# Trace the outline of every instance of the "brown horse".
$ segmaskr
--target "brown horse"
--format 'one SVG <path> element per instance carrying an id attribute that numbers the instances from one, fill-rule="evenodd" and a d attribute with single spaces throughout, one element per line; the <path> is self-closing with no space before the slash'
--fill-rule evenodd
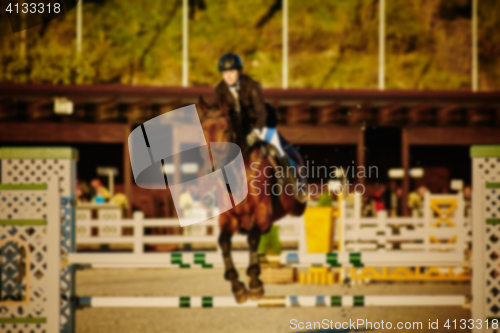
<path id="1" fill-rule="evenodd" d="M 231 142 L 239 145 L 243 153 L 243 158 L 245 166 L 248 186 L 248 195 L 243 201 L 219 216 L 220 235 L 218 241 L 222 252 L 225 268 L 224 278 L 231 282 L 233 293 L 237 302 L 242 303 L 249 299 L 258 299 L 264 295 L 263 282 L 259 279 L 260 271 L 258 248 L 261 235 L 267 232 L 272 224 L 288 214 L 299 217 L 305 209 L 305 203 L 301 203 L 295 199 L 294 195 L 285 191 L 278 197 L 273 197 L 271 190 L 273 185 L 279 183 L 271 165 L 276 165 L 272 157 L 267 154 L 265 149 L 258 145 L 247 151 L 246 143 L 239 130 L 230 119 L 228 107 L 220 104 L 219 108 L 210 108 L 200 97 L 199 106 L 201 123 L 207 142 Z M 248 289 L 238 278 L 238 273 L 231 258 L 231 238 L 236 231 L 248 234 L 248 241 L 250 253 L 250 261 L 247 273 L 250 279 Z M 294 160 L 302 164 L 301 156 L 294 156 Z"/>

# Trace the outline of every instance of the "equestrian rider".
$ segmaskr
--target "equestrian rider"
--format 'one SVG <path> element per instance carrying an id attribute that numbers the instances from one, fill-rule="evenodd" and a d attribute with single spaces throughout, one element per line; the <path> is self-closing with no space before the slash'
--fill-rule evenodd
<path id="1" fill-rule="evenodd" d="M 247 75 L 242 73 L 243 65 L 240 57 L 233 53 L 226 53 L 219 58 L 218 65 L 218 70 L 221 72 L 223 79 L 215 88 L 215 104 L 219 105 L 224 102 L 228 105 L 230 110 L 229 115 L 240 128 L 249 148 L 259 142 L 263 142 L 267 143 L 268 151 L 278 164 L 282 166 L 284 170 L 295 163 L 286 153 L 282 146 L 283 139 L 279 137 L 276 127 L 278 122 L 275 109 L 264 101 L 261 89 L 260 84 Z M 286 176 L 288 183 L 295 185 L 296 180 Z M 301 201 L 305 199 L 300 195 L 298 196 L 294 187 L 295 197 Z"/>

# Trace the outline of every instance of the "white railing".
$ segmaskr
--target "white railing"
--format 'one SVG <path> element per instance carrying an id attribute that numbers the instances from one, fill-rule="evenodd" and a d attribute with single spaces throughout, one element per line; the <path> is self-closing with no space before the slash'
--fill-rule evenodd
<path id="1" fill-rule="evenodd" d="M 458 212 L 463 211 L 463 203 L 458 196 L 439 196 L 434 195 L 425 197 L 426 207 L 430 207 L 430 198 L 447 199 L 457 199 L 458 205 L 452 218 L 456 223 L 456 227 L 429 227 L 435 218 L 430 212 L 430 208 L 426 209 L 425 217 L 389 217 L 382 215 L 375 218 L 361 218 L 361 197 L 356 197 L 353 210 L 348 214 L 349 218 L 345 218 L 345 212 L 341 217 L 343 250 L 352 252 L 371 251 L 381 252 L 406 251 L 431 253 L 436 251 L 445 252 L 458 252 L 463 253 L 466 247 L 471 241 L 471 226 L 470 219 L 459 216 Z M 205 244 L 216 249 L 219 230 L 217 218 L 212 219 L 182 228 L 176 218 L 157 219 L 153 218 L 145 218 L 142 212 L 135 212 L 132 219 L 121 219 L 121 214 L 117 211 L 113 212 L 113 207 L 101 207 L 96 220 L 91 219 L 91 207 L 77 207 L 76 236 L 77 245 L 88 244 L 131 244 L 135 254 L 144 254 L 144 247 L 148 244 Z M 279 229 L 280 241 L 296 243 L 300 253 L 305 251 L 305 237 L 303 233 L 303 218 L 286 217 L 276 224 Z M 145 232 L 147 228 L 175 228 L 179 234 L 149 234 Z M 247 243 L 246 235 L 236 234 L 233 238 L 233 243 Z M 448 242 L 444 240 L 455 237 L 455 242 Z M 339 235 L 336 231 L 334 241 L 338 241 Z M 435 241 L 430 241 L 431 235 Z M 124 233 L 124 229 L 130 230 Z"/>
<path id="2" fill-rule="evenodd" d="M 398 246 L 402 250 L 420 251 L 449 250 L 453 250 L 455 245 L 451 243 L 426 244 L 426 240 L 430 235 L 424 226 L 425 218 L 419 218 L 379 217 L 377 218 L 362 218 L 357 221 L 353 218 L 345 220 L 346 231 L 343 237 L 346 250 L 356 252 L 363 251 L 386 250 L 396 250 Z M 456 232 L 448 228 L 432 230 L 432 235 L 438 239 L 448 238 Z M 464 218 L 464 228 L 466 231 L 464 238 L 466 244 L 472 242 L 470 218 Z M 396 226 L 399 230 L 396 235 L 394 230 Z"/>
<path id="3" fill-rule="evenodd" d="M 343 219 L 343 236 L 344 248 L 348 251 L 358 252 L 363 251 L 390 251 L 394 250 L 430 252 L 439 251 L 450 251 L 463 252 L 472 241 L 471 230 L 471 219 L 464 217 L 464 206 L 463 199 L 458 195 L 435 195 L 427 194 L 424 200 L 424 217 L 388 217 L 383 214 L 373 218 L 367 218 L 361 217 L 361 197 L 355 196 L 352 217 Z M 454 227 L 444 223 L 434 226 L 434 222 L 438 219 L 431 208 L 431 200 L 453 200 L 457 202 L 454 210 L 443 210 L 443 218 L 448 217 L 454 224 Z"/>
<path id="4" fill-rule="evenodd" d="M 213 218 L 181 229 L 182 234 L 173 234 L 151 235 L 146 234 L 145 228 L 165 228 L 180 227 L 178 220 L 174 218 L 158 219 L 145 219 L 143 212 L 135 212 L 132 219 L 114 220 L 85 220 L 77 219 L 76 224 L 76 244 L 133 244 L 134 253 L 141 254 L 146 244 L 182 244 L 205 243 L 213 245 L 217 245 L 219 230 L 217 218 Z M 277 224 L 279 231 L 281 241 L 294 242 L 299 242 L 301 218 L 288 217 L 283 219 Z M 233 243 L 247 243 L 247 235 L 237 234 L 232 239 Z M 132 230 L 130 234 L 123 234 L 124 229 Z M 76 214 L 81 218 L 83 214 Z M 212 232 L 208 233 L 211 227 Z"/>

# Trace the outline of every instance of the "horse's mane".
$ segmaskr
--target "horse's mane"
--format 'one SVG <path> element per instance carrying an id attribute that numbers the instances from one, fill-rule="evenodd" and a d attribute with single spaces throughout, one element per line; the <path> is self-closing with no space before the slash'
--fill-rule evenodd
<path id="1" fill-rule="evenodd" d="M 243 151 L 246 146 L 246 141 L 243 135 L 242 131 L 240 127 L 236 122 L 233 116 L 236 111 L 228 107 L 224 110 L 222 106 L 211 106 L 206 110 L 205 116 L 215 116 L 228 117 L 230 125 L 229 129 L 234 136 L 234 143 L 241 147 Z"/>

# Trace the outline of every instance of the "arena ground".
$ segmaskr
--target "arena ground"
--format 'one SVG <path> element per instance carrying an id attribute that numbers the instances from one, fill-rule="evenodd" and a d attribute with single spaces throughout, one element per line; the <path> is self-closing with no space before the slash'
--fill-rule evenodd
<path id="1" fill-rule="evenodd" d="M 440 326 L 448 319 L 470 319 L 470 310 L 457 307 L 409 307 L 303 308 L 147 308 L 85 308 L 76 310 L 76 333 L 174 333 L 209 332 L 231 333 L 264 332 L 268 333 L 289 332 L 304 332 L 308 330 L 290 329 L 290 320 L 295 318 L 299 322 L 320 321 L 326 318 L 334 321 L 347 321 L 362 318 L 370 321 L 413 322 L 421 321 L 424 325 L 422 332 L 427 332 L 426 326 L 429 320 L 439 320 Z M 231 296 L 229 284 L 222 278 L 223 270 L 218 268 L 212 269 L 189 269 L 181 270 L 140 268 L 142 269 L 85 269 L 77 272 L 76 294 L 80 296 L 205 296 L 210 295 Z M 439 295 L 470 295 L 470 283 L 374 283 L 354 286 L 333 284 L 324 286 L 298 284 L 266 285 L 266 296 L 301 295 Z M 367 330 L 375 332 L 415 332 L 415 330 Z M 441 328 L 431 332 L 456 332 Z M 240 276 L 244 276 L 244 270 L 240 270 Z"/>

